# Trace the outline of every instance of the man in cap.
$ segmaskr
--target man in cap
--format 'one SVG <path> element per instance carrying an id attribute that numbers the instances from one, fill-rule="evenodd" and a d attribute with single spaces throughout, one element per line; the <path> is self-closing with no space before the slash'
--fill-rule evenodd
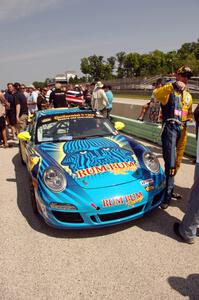
<path id="1" fill-rule="evenodd" d="M 92 95 L 91 105 L 93 110 L 98 111 L 105 117 L 107 117 L 107 115 L 108 99 L 105 92 L 103 89 L 103 85 L 102 82 L 98 81 L 96 84 L 94 89 Z"/>
<path id="2" fill-rule="evenodd" d="M 169 83 L 159 88 L 155 89 L 154 94 L 157 100 L 161 102 L 162 110 L 163 127 L 162 132 L 162 142 L 163 156 L 165 164 L 166 184 L 166 188 L 165 197 L 161 205 L 164 210 L 168 207 L 170 202 L 173 195 L 174 183 L 174 177 L 180 165 L 183 155 L 186 144 L 187 135 L 186 132 L 186 124 L 188 120 L 192 120 L 192 97 L 187 88 L 188 79 L 192 77 L 192 70 L 188 67 L 183 66 L 177 70 L 176 75 L 176 81 L 173 83 Z"/>

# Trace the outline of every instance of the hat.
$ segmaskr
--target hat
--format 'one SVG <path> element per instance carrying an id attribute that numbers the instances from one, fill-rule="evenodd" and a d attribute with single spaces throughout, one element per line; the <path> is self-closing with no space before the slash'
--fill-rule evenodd
<path id="1" fill-rule="evenodd" d="M 79 88 L 79 85 L 77 84 L 76 83 L 75 87 Z"/>
<path id="2" fill-rule="evenodd" d="M 34 85 L 30 84 L 25 86 L 28 88 L 30 88 L 35 89 Z"/>
<path id="3" fill-rule="evenodd" d="M 190 68 L 186 66 L 183 66 L 179 68 L 176 73 L 180 75 L 183 75 L 187 77 L 187 78 L 191 78 L 193 75 L 193 74 Z"/>
<path id="4" fill-rule="evenodd" d="M 97 88 L 102 88 L 104 86 L 102 82 L 100 81 L 98 81 L 95 86 Z"/>

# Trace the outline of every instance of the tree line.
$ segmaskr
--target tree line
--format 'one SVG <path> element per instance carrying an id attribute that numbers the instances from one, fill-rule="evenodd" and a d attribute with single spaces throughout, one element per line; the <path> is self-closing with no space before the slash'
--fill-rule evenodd
<path id="1" fill-rule="evenodd" d="M 99 55 L 92 55 L 88 57 L 84 57 L 81 59 L 80 68 L 84 76 L 80 78 L 76 76 L 77 77 L 69 79 L 69 83 L 76 83 L 99 80 L 106 80 L 139 77 L 148 77 L 158 75 L 164 75 L 171 74 L 177 70 L 180 66 L 185 65 L 189 66 L 192 70 L 195 76 L 199 76 L 199 38 L 197 42 L 185 43 L 177 50 L 170 51 L 166 53 L 159 50 L 155 50 L 145 54 L 141 54 L 134 52 L 127 53 L 123 51 L 119 52 L 114 56 L 106 57 Z M 36 81 L 32 83 L 37 87 L 41 88 L 47 85 L 47 79 L 43 82 Z"/>
<path id="2" fill-rule="evenodd" d="M 184 43 L 178 50 L 170 51 L 166 53 L 159 50 L 155 50 L 146 54 L 141 54 L 134 52 L 127 53 L 123 51 L 119 52 L 114 56 L 106 57 L 99 55 L 94 55 L 87 57 L 82 57 L 80 67 L 81 71 L 89 81 L 102 79 L 103 80 L 108 80 L 118 78 L 129 78 L 141 76 L 145 77 L 158 75 L 162 74 L 163 75 L 170 74 L 174 73 L 176 69 L 183 65 L 189 66 L 192 70 L 194 75 L 197 76 L 199 75 L 199 38 L 196 42 L 188 43 Z"/>

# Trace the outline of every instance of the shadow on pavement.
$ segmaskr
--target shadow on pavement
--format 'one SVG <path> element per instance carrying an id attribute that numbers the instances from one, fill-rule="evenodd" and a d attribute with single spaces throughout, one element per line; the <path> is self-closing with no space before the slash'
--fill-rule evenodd
<path id="1" fill-rule="evenodd" d="M 168 278 L 168 281 L 170 285 L 174 290 L 178 291 L 181 295 L 185 297 L 189 297 L 190 300 L 194 300 L 199 299 L 199 274 L 190 274 L 187 278 L 177 277 L 173 276 Z"/>
<path id="2" fill-rule="evenodd" d="M 143 218 L 139 219 L 123 224 L 110 227 L 93 229 L 77 230 L 63 230 L 53 228 L 47 225 L 44 221 L 41 216 L 38 216 L 33 213 L 30 198 L 29 186 L 28 173 L 25 166 L 21 162 L 20 155 L 18 154 L 14 156 L 12 161 L 15 167 L 16 180 L 17 188 L 17 204 L 20 211 L 31 227 L 35 230 L 42 233 L 52 237 L 61 238 L 91 238 L 96 236 L 100 236 L 112 234 L 116 232 L 125 230 L 133 226 L 137 226 L 145 231 L 149 231 L 156 232 L 169 237 L 176 240 L 175 236 L 172 229 L 173 227 L 173 223 L 178 220 L 174 217 L 169 215 L 169 213 L 165 210 L 158 208 L 153 211 L 147 215 Z M 184 199 L 176 201 L 173 201 L 171 205 L 177 206 L 184 211 Z M 178 190 L 183 196 L 187 193 L 187 189 L 179 188 Z M 15 179 L 7 179 L 7 181 L 15 181 Z"/>

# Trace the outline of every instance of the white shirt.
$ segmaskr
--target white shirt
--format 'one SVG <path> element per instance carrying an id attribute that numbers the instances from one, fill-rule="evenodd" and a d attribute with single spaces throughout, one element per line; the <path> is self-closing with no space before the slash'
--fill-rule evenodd
<path id="1" fill-rule="evenodd" d="M 97 110 L 101 110 L 108 106 L 108 99 L 105 92 L 102 88 L 96 88 L 93 90 L 92 99 L 92 109 Z"/>

